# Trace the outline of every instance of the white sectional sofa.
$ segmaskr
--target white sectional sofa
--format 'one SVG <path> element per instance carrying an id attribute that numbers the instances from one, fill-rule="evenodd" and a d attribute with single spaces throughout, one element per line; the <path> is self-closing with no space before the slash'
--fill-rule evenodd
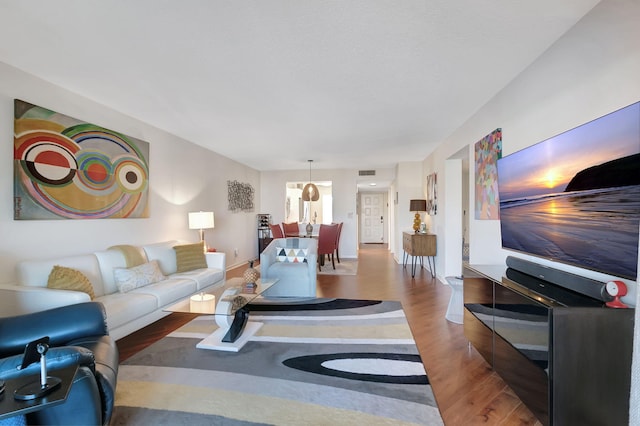
<path id="1" fill-rule="evenodd" d="M 17 285 L 0 285 L 0 316 L 9 316 L 40 311 L 51 308 L 89 301 L 90 295 L 81 291 L 54 289 L 47 287 L 49 275 L 55 265 L 71 268 L 80 272 L 90 280 L 96 300 L 105 306 L 110 334 L 115 340 L 121 338 L 169 314 L 163 309 L 193 294 L 223 285 L 226 277 L 225 253 L 205 253 L 207 267 L 185 272 L 177 272 L 178 266 L 174 247 L 184 243 L 176 241 L 164 242 L 134 247 L 147 262 L 157 261 L 166 279 L 121 293 L 114 277 L 114 268 L 127 268 L 127 261 L 125 253 L 119 250 L 112 249 L 81 255 L 54 259 L 21 261 L 17 266 Z"/>

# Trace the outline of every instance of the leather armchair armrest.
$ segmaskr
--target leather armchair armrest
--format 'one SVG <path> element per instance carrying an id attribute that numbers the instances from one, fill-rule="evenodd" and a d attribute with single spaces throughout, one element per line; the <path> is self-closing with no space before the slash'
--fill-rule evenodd
<path id="1" fill-rule="evenodd" d="M 32 425 L 65 425 L 69 426 L 74 425 L 107 425 L 110 420 L 105 418 L 101 410 L 101 404 L 100 395 L 92 372 L 86 366 L 80 366 L 74 378 L 66 401 L 62 404 L 27 414 L 26 417 L 27 424 Z"/>
<path id="2" fill-rule="evenodd" d="M 45 311 L 5 318 L 0 318 L 0 357 L 22 353 L 26 344 L 44 336 L 50 336 L 50 346 L 64 346 L 70 341 L 88 336 L 108 335 L 108 330 L 104 308 L 100 302 L 87 302 L 52 309 Z"/>
<path id="3" fill-rule="evenodd" d="M 54 424 L 77 425 L 96 425 L 104 423 L 100 395 L 94 376 L 93 354 L 90 350 L 80 347 L 67 346 L 63 347 L 53 347 L 49 349 L 46 355 L 48 369 L 55 375 L 55 370 L 78 364 L 79 368 L 73 380 L 67 399 L 63 404 L 37 411 L 26 415 L 27 424 Z M 40 363 L 36 362 L 21 370 L 17 369 L 22 365 L 23 354 L 0 359 L 0 379 L 12 379 L 27 376 L 39 377 L 40 371 Z"/>
<path id="4" fill-rule="evenodd" d="M 85 348 L 73 346 L 65 346 L 61 347 L 50 347 L 46 354 L 47 367 L 50 371 L 74 365 L 85 366 L 93 371 L 95 366 L 93 353 L 89 350 Z M 38 375 L 40 372 L 40 362 L 33 363 L 24 369 L 19 369 L 22 363 L 23 357 L 23 353 L 0 359 L 0 378 L 6 380 L 31 375 Z"/>

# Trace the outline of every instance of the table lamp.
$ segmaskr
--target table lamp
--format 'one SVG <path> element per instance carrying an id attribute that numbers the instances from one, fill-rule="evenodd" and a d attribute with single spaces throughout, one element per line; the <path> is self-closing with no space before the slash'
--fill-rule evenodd
<path id="1" fill-rule="evenodd" d="M 414 221 L 413 226 L 415 233 L 419 233 L 421 222 L 420 212 L 426 212 L 426 199 L 414 199 L 410 201 L 410 211 L 414 211 L 415 213 Z"/>
<path id="2" fill-rule="evenodd" d="M 206 212 L 200 211 L 198 212 L 189 212 L 188 215 L 189 229 L 199 229 L 200 240 L 204 242 L 204 230 L 214 228 L 214 212 Z"/>

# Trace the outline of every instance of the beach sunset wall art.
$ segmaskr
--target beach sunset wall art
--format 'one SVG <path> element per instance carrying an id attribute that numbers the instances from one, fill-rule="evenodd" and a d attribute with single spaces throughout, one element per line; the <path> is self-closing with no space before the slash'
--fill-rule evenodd
<path id="1" fill-rule="evenodd" d="M 475 218 L 481 220 L 497 220 L 499 217 L 499 199 L 497 175 L 497 160 L 502 156 L 502 130 L 498 128 L 482 139 L 475 144 Z"/>
<path id="2" fill-rule="evenodd" d="M 633 280 L 637 279 L 638 244 L 640 220 L 640 103 L 636 103 L 498 160 L 498 173 L 502 243 L 505 248 Z"/>
<path id="3" fill-rule="evenodd" d="M 148 205 L 149 175 L 149 143 L 16 99 L 14 103 L 14 220 L 133 218 L 149 217 Z"/>

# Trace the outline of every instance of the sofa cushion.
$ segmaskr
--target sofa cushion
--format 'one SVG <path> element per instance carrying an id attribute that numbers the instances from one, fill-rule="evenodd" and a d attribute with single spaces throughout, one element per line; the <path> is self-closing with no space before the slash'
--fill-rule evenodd
<path id="1" fill-rule="evenodd" d="M 298 281 L 302 281 L 302 277 L 307 274 L 309 266 L 305 263 L 298 263 L 276 262 L 269 267 L 269 276 L 263 278 L 277 278 L 280 280 L 284 281 L 289 279 L 293 279 Z M 278 285 L 281 283 L 279 281 Z"/>
<path id="2" fill-rule="evenodd" d="M 121 293 L 125 293 L 137 288 L 167 279 L 160 270 L 157 259 L 131 268 L 114 268 L 114 278 L 118 288 Z"/>
<path id="3" fill-rule="evenodd" d="M 95 252 L 94 254 L 98 260 L 103 285 L 101 293 L 96 290 L 96 295 L 98 296 L 111 294 L 120 292 L 115 282 L 114 270 L 117 268 L 127 268 L 126 260 L 122 252 L 118 250 L 104 250 Z"/>
<path id="4" fill-rule="evenodd" d="M 201 290 L 210 286 L 216 283 L 223 284 L 226 272 L 218 268 L 209 267 L 205 269 L 200 269 L 186 272 L 173 274 L 171 278 L 183 278 L 193 280 L 197 283 L 197 290 Z"/>
<path id="5" fill-rule="evenodd" d="M 114 293 L 109 295 L 96 298 L 96 301 L 101 302 L 104 306 L 109 330 L 115 329 L 146 315 L 152 313 L 159 308 L 157 298 L 149 294 L 139 294 L 135 293 L 137 290 L 127 293 Z"/>
<path id="6" fill-rule="evenodd" d="M 305 248 L 292 248 L 276 247 L 276 262 L 295 263 L 307 263 L 307 258 L 308 250 Z"/>
<path id="7" fill-rule="evenodd" d="M 175 251 L 176 255 L 177 273 L 185 272 L 208 267 L 207 266 L 204 250 L 204 242 L 202 241 L 198 243 L 178 245 L 173 247 Z"/>
<path id="8" fill-rule="evenodd" d="M 48 278 L 47 286 L 48 288 L 80 291 L 88 293 L 92 301 L 95 297 L 95 295 L 90 281 L 83 273 L 75 269 L 61 266 L 55 264 Z"/>
<path id="9" fill-rule="evenodd" d="M 146 256 L 144 252 L 141 247 L 130 245 L 116 245 L 108 248 L 108 250 L 116 250 L 120 251 L 125 259 L 127 268 L 129 268 L 141 265 L 147 262 Z"/>
<path id="10" fill-rule="evenodd" d="M 176 272 L 177 268 L 176 261 L 176 253 L 173 247 L 178 244 L 178 241 L 172 240 L 174 241 L 169 241 L 151 244 L 142 246 L 147 257 L 148 261 L 157 260 L 164 275 L 170 275 Z"/>
<path id="11" fill-rule="evenodd" d="M 180 278 L 173 276 L 165 280 L 136 289 L 127 294 L 140 294 L 151 295 L 157 298 L 158 307 L 161 307 L 178 302 L 182 299 L 186 298 L 197 291 L 196 282 L 190 279 Z"/>

